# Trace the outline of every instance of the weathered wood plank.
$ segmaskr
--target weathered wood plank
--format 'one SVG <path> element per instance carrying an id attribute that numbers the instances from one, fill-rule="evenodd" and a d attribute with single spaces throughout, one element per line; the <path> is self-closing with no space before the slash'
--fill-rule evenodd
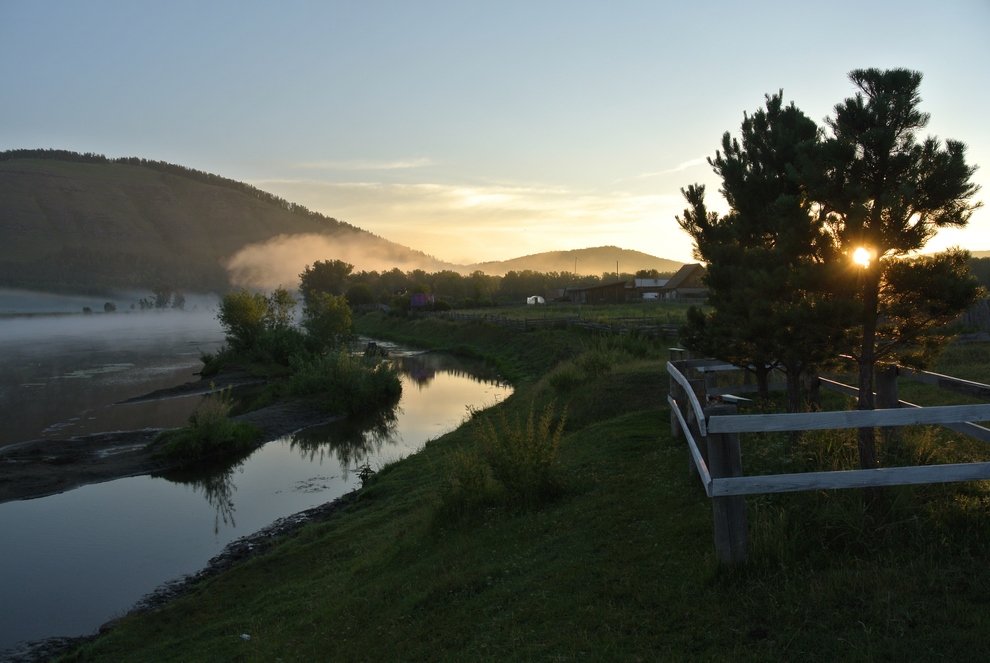
<path id="1" fill-rule="evenodd" d="M 707 394 L 711 396 L 719 396 L 725 394 L 733 394 L 754 393 L 758 392 L 758 385 L 754 384 L 742 384 L 711 388 L 708 389 Z M 768 385 L 770 391 L 782 391 L 786 387 L 785 383 L 773 382 Z"/>
<path id="2" fill-rule="evenodd" d="M 669 375 L 683 388 L 697 420 L 701 436 L 706 438 L 707 434 L 706 422 L 703 410 L 694 392 L 694 389 L 687 378 L 678 370 L 672 362 L 667 362 L 667 370 Z"/>
<path id="3" fill-rule="evenodd" d="M 810 430 L 925 424 L 940 424 L 990 420 L 990 404 L 939 406 L 914 409 L 905 408 L 779 414 L 720 416 L 711 417 L 707 423 L 708 433 L 761 432 Z"/>
<path id="4" fill-rule="evenodd" d="M 990 399 L 990 385 L 936 373 L 903 367 L 899 367 L 900 374 L 909 379 L 922 383 L 934 385 L 944 389 L 984 399 Z"/>
<path id="5" fill-rule="evenodd" d="M 943 483 L 990 479 L 990 462 L 911 467 L 899 467 L 862 470 L 816 472 L 712 479 L 711 496 L 745 495 L 832 489 L 842 489 L 884 486 Z"/>
<path id="6" fill-rule="evenodd" d="M 947 423 L 942 425 L 956 432 L 957 432 L 979 440 L 985 442 L 990 442 L 990 429 L 974 423 L 966 422 L 961 423 Z M 913 408 L 919 408 L 924 407 L 910 402 L 899 400 L 900 407 Z"/>
<path id="7" fill-rule="evenodd" d="M 820 384 L 827 389 L 836 392 L 856 397 L 858 394 L 858 388 L 833 380 L 819 376 L 818 379 Z"/>
<path id="8" fill-rule="evenodd" d="M 684 359 L 676 360 L 679 369 L 700 369 L 717 366 L 733 366 L 722 360 L 707 358 L 700 358 L 698 359 Z"/>
<path id="9" fill-rule="evenodd" d="M 732 565 L 744 563 L 747 556 L 747 523 L 745 499 L 741 496 L 712 496 L 714 543 L 717 557 L 721 563 Z M 738 434 L 714 434 L 707 438 L 709 466 L 713 481 L 719 478 L 743 476 L 739 439 Z M 732 405 L 716 405 L 705 409 L 706 416 L 731 415 L 735 413 L 736 407 Z"/>
<path id="10" fill-rule="evenodd" d="M 668 396 L 668 402 L 671 408 L 672 412 L 675 412 L 687 442 L 690 454 L 693 459 L 705 491 L 707 496 L 711 497 L 711 477 L 707 466 L 703 459 L 697 444 L 692 435 L 690 427 L 685 420 L 681 412 L 677 402 Z"/>
<path id="11" fill-rule="evenodd" d="M 719 372 L 735 372 L 743 370 L 734 365 L 726 363 L 720 363 L 720 364 L 692 366 L 692 368 L 702 373 Z M 688 361 L 694 361 L 693 359 Z"/>

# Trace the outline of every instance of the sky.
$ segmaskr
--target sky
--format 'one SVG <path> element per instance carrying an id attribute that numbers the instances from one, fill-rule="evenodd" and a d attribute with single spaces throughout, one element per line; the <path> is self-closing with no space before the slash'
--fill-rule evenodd
<path id="1" fill-rule="evenodd" d="M 921 109 L 932 115 L 926 134 L 965 142 L 969 162 L 981 166 L 974 179 L 982 188 L 976 199 L 990 201 L 990 0 L 777 2 L 517 0 L 313 1 L 0 0 L 0 149 L 50 148 L 161 160 L 239 180 L 441 259 L 459 263 L 499 260 L 545 251 L 614 245 L 680 261 L 691 261 L 692 244 L 674 220 L 686 207 L 679 190 L 693 183 L 706 184 L 710 208 L 726 209 L 709 164 L 726 130 L 736 136 L 744 113 L 761 108 L 766 94 L 780 91 L 820 125 L 854 89 L 846 76 L 852 69 L 905 67 L 923 72 Z M 976 211 L 966 229 L 941 232 L 927 247 L 990 250 L 990 209 Z"/>

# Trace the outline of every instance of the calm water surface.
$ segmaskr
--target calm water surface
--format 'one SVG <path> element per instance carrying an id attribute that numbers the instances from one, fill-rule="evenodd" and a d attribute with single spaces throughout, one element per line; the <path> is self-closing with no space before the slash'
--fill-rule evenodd
<path id="1" fill-rule="evenodd" d="M 130 478 L 80 488 L 52 497 L 0 504 L 0 650 L 22 640 L 90 633 L 105 621 L 123 613 L 139 599 L 164 581 L 198 570 L 230 541 L 265 527 L 278 518 L 327 502 L 360 485 L 355 471 L 365 463 L 374 468 L 418 450 L 426 442 L 458 426 L 470 408 L 490 406 L 508 395 L 512 389 L 479 366 L 470 366 L 445 355 L 398 352 L 404 391 L 396 411 L 368 422 L 321 427 L 269 442 L 241 463 L 210 475 Z M 78 329 L 46 334 L 39 328 L 14 330 L 0 319 L 0 410 L 8 420 L 22 409 L 28 414 L 0 444 L 21 439 L 64 436 L 113 428 L 158 427 L 182 423 L 200 398 L 173 399 L 138 411 L 111 404 L 119 400 L 187 381 L 198 368 L 199 352 L 214 349 L 221 340 L 219 330 L 206 317 L 198 330 L 186 320 L 163 332 L 163 324 L 134 324 L 126 333 L 93 325 L 90 336 Z M 70 403 L 44 402 L 65 397 Z M 8 369 L 20 376 L 9 380 Z"/>

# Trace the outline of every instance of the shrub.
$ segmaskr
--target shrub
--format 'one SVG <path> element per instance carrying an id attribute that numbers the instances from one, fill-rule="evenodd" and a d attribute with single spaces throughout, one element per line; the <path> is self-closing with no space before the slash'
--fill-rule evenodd
<path id="1" fill-rule="evenodd" d="M 291 359 L 293 372 L 289 382 L 290 393 L 298 396 L 320 394 L 328 408 L 335 413 L 353 415 L 369 413 L 398 399 L 402 391 L 397 369 L 388 362 L 372 361 L 350 355 L 342 350 L 304 360 L 296 358 Z"/>
<path id="2" fill-rule="evenodd" d="M 488 466 L 479 454 L 458 451 L 453 454 L 448 465 L 445 479 L 440 488 L 440 503 L 438 515 L 444 520 L 461 520 L 469 517 L 497 504 L 502 496 L 502 488 L 492 480 Z"/>
<path id="3" fill-rule="evenodd" d="M 266 328 L 266 322 L 269 316 L 269 303 L 266 297 L 259 293 L 251 293 L 245 290 L 239 290 L 225 295 L 221 300 L 217 317 L 224 329 L 228 346 L 237 351 L 249 350 L 255 348 L 259 338 Z"/>
<path id="4" fill-rule="evenodd" d="M 185 465 L 209 459 L 246 453 L 254 448 L 260 436 L 260 431 L 251 424 L 230 420 L 229 415 L 233 403 L 228 389 L 206 397 L 194 413 L 190 416 L 188 425 L 184 428 L 163 432 L 156 440 L 159 456 Z"/>
<path id="5" fill-rule="evenodd" d="M 345 297 L 321 292 L 309 293 L 304 312 L 303 326 L 309 338 L 311 347 L 317 351 L 327 348 L 338 348 L 351 331 L 352 323 L 351 310 Z"/>
<path id="6" fill-rule="evenodd" d="M 291 327 L 275 327 L 264 331 L 258 339 L 256 355 L 259 360 L 273 362 L 283 366 L 289 366 L 293 356 L 305 357 L 307 353 L 305 336 L 298 329 Z"/>
<path id="7" fill-rule="evenodd" d="M 510 498 L 524 502 L 539 501 L 555 495 L 559 489 L 557 470 L 559 445 L 566 419 L 566 412 L 557 419 L 552 402 L 537 416 L 535 407 L 531 407 L 525 422 L 510 421 L 500 412 L 498 416 L 489 418 L 481 423 L 479 435 L 482 451 L 495 480 L 507 489 Z"/>

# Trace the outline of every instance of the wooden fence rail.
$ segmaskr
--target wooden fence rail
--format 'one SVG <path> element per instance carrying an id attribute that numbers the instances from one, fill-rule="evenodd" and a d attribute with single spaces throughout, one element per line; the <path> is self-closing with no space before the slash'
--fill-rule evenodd
<path id="1" fill-rule="evenodd" d="M 750 392 L 749 384 L 719 387 L 715 376 L 738 369 L 718 360 L 682 358 L 686 351 L 674 348 L 667 366 L 670 382 L 668 400 L 671 410 L 671 431 L 677 436 L 683 435 L 688 447 L 690 468 L 700 477 L 706 495 L 713 499 L 713 519 L 716 554 L 722 563 L 737 564 L 746 560 L 746 519 L 744 495 L 817 490 L 942 483 L 990 479 L 990 462 L 751 476 L 743 476 L 739 434 L 757 432 L 775 432 L 876 427 L 888 428 L 921 424 L 938 424 L 989 442 L 990 430 L 972 421 L 990 421 L 990 404 L 923 407 L 897 400 L 895 375 L 901 370 L 904 376 L 970 395 L 990 397 L 990 386 L 947 376 L 908 369 L 885 369 L 884 392 L 877 398 L 895 406 L 869 411 L 838 411 L 803 413 L 738 415 L 734 405 L 702 405 L 710 399 L 724 400 L 731 391 Z M 831 379 L 819 378 L 822 386 L 855 396 L 858 392 L 856 388 Z M 704 374 L 700 379 L 687 377 L 692 372 Z"/>

